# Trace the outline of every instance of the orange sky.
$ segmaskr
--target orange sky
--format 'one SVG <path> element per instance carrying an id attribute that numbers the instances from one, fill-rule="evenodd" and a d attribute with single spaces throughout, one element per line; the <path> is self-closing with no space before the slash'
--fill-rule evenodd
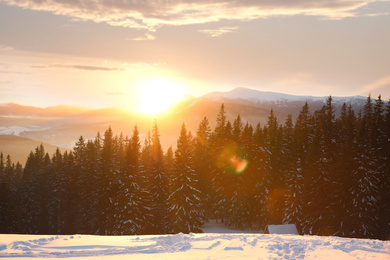
<path id="1" fill-rule="evenodd" d="M 282 0 L 268 1 L 243 0 L 239 1 L 216 0 L 198 1 L 190 0 L 146 1 L 106 1 L 26 0 L 20 1 L 0 0 L 0 103 L 14 102 L 27 105 L 48 106 L 61 104 L 94 107 L 118 106 L 134 108 L 138 90 L 146 80 L 158 78 L 173 82 L 191 95 L 199 96 L 212 91 L 227 91 L 237 87 L 242 87 L 300 95 L 329 96 L 371 95 L 375 97 L 381 93 L 384 99 L 390 98 L 390 30 L 390 1 L 329 0 L 309 1 L 305 0 L 289 1 Z"/>

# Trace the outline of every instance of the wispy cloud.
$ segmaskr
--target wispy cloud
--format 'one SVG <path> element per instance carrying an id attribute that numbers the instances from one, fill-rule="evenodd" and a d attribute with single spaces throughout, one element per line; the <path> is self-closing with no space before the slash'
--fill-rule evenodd
<path id="1" fill-rule="evenodd" d="M 375 13 L 365 14 L 361 16 L 370 17 L 375 17 L 382 16 L 386 16 L 390 15 L 390 12 L 384 12 L 380 13 Z"/>
<path id="2" fill-rule="evenodd" d="M 53 64 L 49 65 L 32 65 L 31 68 L 45 69 L 46 68 L 57 68 L 81 70 L 88 71 L 126 71 L 126 69 L 124 68 L 117 68 L 96 66 L 78 65 L 72 65 L 56 64 Z"/>
<path id="3" fill-rule="evenodd" d="M 56 64 L 42 65 L 32 65 L 31 68 L 38 69 L 48 69 L 52 68 L 57 69 L 69 69 L 74 70 L 91 71 L 112 72 L 122 72 L 139 71 L 144 69 L 153 67 L 154 66 L 147 63 L 139 63 L 129 64 L 125 63 L 123 67 L 114 67 L 102 66 L 80 65 Z"/>
<path id="4" fill-rule="evenodd" d="M 357 16 L 357 10 L 370 4 L 376 2 L 390 1 L 388 0 L 298 0 L 293 1 L 279 0 L 242 0 L 238 1 L 234 0 L 168 0 L 164 1 L 158 0 L 145 0 L 141 1 L 127 0 L 120 1 L 112 0 L 91 1 L 79 0 L 21 0 L 17 1 L 11 0 L 0 0 L 11 5 L 15 5 L 34 10 L 42 10 L 49 11 L 56 14 L 69 16 L 77 20 L 91 20 L 97 22 L 103 22 L 115 26 L 120 26 L 134 28 L 142 28 L 150 31 L 154 31 L 159 27 L 163 25 L 174 25 L 199 24 L 224 20 L 239 20 L 244 21 L 273 16 L 285 15 L 313 15 L 323 17 L 330 19 L 341 19 L 346 17 Z"/>
<path id="5" fill-rule="evenodd" d="M 29 73 L 17 71 L 4 70 L 0 70 L 0 74 L 24 74 L 22 75 L 26 74 L 30 74 Z"/>
<path id="6" fill-rule="evenodd" d="M 144 35 L 139 37 L 133 38 L 131 38 L 128 40 L 141 41 L 154 40 L 155 38 L 155 36 L 151 35 L 153 34 L 147 33 Z"/>
<path id="7" fill-rule="evenodd" d="M 210 37 L 220 37 L 221 35 L 234 32 L 238 30 L 238 27 L 236 26 L 234 27 L 222 27 L 215 29 L 207 29 L 199 30 L 199 32 L 207 34 Z"/>
<path id="8" fill-rule="evenodd" d="M 360 90 L 358 94 L 366 94 L 371 93 L 375 91 L 387 90 L 390 89 L 390 75 L 383 77 L 371 83 L 366 85 L 361 89 Z M 386 97 L 386 98 L 390 98 L 390 97 Z"/>
<path id="9" fill-rule="evenodd" d="M 0 45 L 0 51 L 9 51 L 14 50 L 14 48 L 9 46 L 4 45 Z"/>
<path id="10" fill-rule="evenodd" d="M 12 81 L 8 80 L 0 80 L 0 85 L 7 85 L 12 83 Z"/>

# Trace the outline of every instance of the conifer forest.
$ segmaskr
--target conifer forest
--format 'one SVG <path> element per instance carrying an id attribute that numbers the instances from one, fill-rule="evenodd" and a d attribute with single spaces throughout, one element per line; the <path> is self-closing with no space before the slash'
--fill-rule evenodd
<path id="1" fill-rule="evenodd" d="M 390 226 L 390 103 L 368 97 L 362 111 L 354 111 L 351 106 L 343 105 L 341 112 L 337 117 L 330 96 L 323 107 L 316 111 L 311 111 L 306 103 L 295 120 L 290 115 L 285 122 L 279 122 L 271 109 L 266 125 L 250 125 L 237 116 L 233 123 L 227 120 L 224 105 L 220 107 L 216 122 L 212 126 L 206 117 L 201 121 L 196 132 L 191 133 L 183 123 L 175 148 L 168 148 L 165 152 L 161 146 L 157 121 L 148 135 L 141 135 L 136 126 L 126 134 L 115 135 L 110 127 L 90 141 L 80 137 L 72 150 L 48 155 L 42 145 L 31 152 L 25 165 L 12 162 L 10 156 L 0 154 L 0 233 L 27 234 L 87 234 L 110 235 L 159 234 L 201 232 L 200 227 L 211 218 L 235 228 L 251 230 L 263 230 L 267 224 L 295 223 L 300 234 L 317 235 L 332 235 L 346 237 L 388 239 Z"/>

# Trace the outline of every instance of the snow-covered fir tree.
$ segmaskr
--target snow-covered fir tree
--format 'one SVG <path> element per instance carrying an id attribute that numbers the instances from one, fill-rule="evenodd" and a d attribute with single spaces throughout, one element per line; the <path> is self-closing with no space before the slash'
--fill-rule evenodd
<path id="1" fill-rule="evenodd" d="M 194 156 L 194 170 L 196 174 L 199 178 L 197 189 L 200 190 L 201 206 L 205 215 L 203 220 L 206 220 L 210 218 L 212 214 L 212 197 L 214 197 L 214 191 L 211 184 L 211 172 L 212 168 L 211 151 L 210 142 L 211 130 L 208 119 L 204 117 L 200 124 L 196 133 L 195 141 Z"/>
<path id="2" fill-rule="evenodd" d="M 133 134 L 127 145 L 125 155 L 125 159 L 123 167 L 122 180 L 118 196 L 118 212 L 116 229 L 120 231 L 121 234 L 139 234 L 142 232 L 142 228 L 145 224 L 143 213 L 144 212 L 143 208 L 141 179 L 140 170 L 140 157 L 141 147 L 138 128 L 134 126 Z"/>
<path id="3" fill-rule="evenodd" d="M 190 132 L 187 132 L 187 130 L 184 123 L 183 123 L 175 152 L 175 165 L 171 183 L 172 191 L 169 198 L 170 204 L 170 213 L 172 221 L 172 228 L 174 233 L 183 232 L 183 233 L 196 232 L 201 232 L 200 228 L 203 223 L 203 209 L 201 205 L 200 195 L 201 193 L 198 189 L 199 176 L 195 172 L 193 162 L 194 153 L 193 138 Z"/>
<path id="4" fill-rule="evenodd" d="M 151 201 L 150 207 L 152 216 L 151 228 L 150 232 L 154 234 L 162 234 L 167 233 L 170 229 L 170 223 L 168 218 L 169 214 L 168 207 L 168 182 L 165 170 L 164 169 L 164 158 L 162 149 L 160 141 L 160 137 L 158 127 L 155 120 L 152 130 L 150 153 L 151 153 L 150 157 L 151 161 L 149 171 L 150 169 L 149 181 L 148 179 L 150 191 Z"/>

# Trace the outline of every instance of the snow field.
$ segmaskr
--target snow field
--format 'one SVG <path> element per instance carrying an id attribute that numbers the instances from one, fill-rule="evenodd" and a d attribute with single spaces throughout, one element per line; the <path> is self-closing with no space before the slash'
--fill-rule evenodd
<path id="1" fill-rule="evenodd" d="M 82 235 L 64 236 L 20 235 L 0 235 L 0 257 L 25 258 L 70 258 L 77 257 L 77 259 L 107 258 L 118 259 L 129 257 L 137 259 L 235 259 L 244 257 L 248 259 L 372 259 L 390 259 L 390 241 L 384 241 L 364 239 L 354 239 L 334 237 L 305 236 L 232 233 L 220 234 L 222 233 L 184 234 L 180 233 L 173 235 L 125 236 L 98 236 Z"/>

